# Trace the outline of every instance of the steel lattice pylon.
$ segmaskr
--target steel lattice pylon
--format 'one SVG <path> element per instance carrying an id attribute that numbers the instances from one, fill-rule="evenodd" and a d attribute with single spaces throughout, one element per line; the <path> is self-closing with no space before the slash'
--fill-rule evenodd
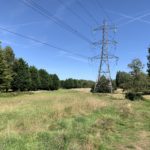
<path id="1" fill-rule="evenodd" d="M 103 25 L 93 30 L 96 30 L 94 31 L 101 30 L 102 32 L 102 41 L 100 42 L 96 42 L 92 44 L 96 45 L 100 45 L 101 44 L 102 46 L 100 50 L 100 55 L 93 57 L 91 58 L 94 59 L 99 59 L 100 61 L 99 67 L 97 80 L 95 86 L 95 90 L 94 88 L 95 92 L 98 87 L 99 89 L 98 85 L 99 81 L 100 81 L 102 76 L 105 76 L 109 81 L 109 86 L 108 84 L 111 94 L 113 91 L 113 89 L 111 75 L 109 61 L 111 59 L 118 59 L 118 57 L 109 54 L 109 44 L 116 44 L 116 41 L 112 40 L 110 41 L 108 37 L 108 32 L 111 30 L 115 30 L 116 28 L 116 27 L 108 25 L 106 21 L 104 19 L 103 24 Z"/>

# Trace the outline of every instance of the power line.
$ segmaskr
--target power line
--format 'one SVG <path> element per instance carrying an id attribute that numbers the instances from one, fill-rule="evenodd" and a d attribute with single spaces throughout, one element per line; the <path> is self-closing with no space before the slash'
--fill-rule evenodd
<path id="1" fill-rule="evenodd" d="M 62 28 L 63 28 L 68 31 L 71 32 L 85 41 L 91 44 L 91 40 L 86 37 L 80 33 L 80 32 L 75 29 L 74 29 L 69 25 L 58 18 L 52 15 L 52 13 L 51 15 L 49 11 L 38 4 L 34 1 L 32 0 L 29 1 L 30 0 L 25 0 L 28 1 L 29 4 L 28 6 L 34 8 L 35 12 L 37 10 L 39 10 L 41 15 L 41 12 L 44 14 L 44 16 L 48 17 L 48 19 L 52 20 L 54 22 Z"/>
<path id="2" fill-rule="evenodd" d="M 77 3 L 86 13 L 98 26 L 99 23 L 98 22 L 88 10 L 79 0 L 77 0 Z"/>
<path id="3" fill-rule="evenodd" d="M 25 5 L 29 7 L 33 10 L 37 12 L 43 16 L 47 18 L 51 21 L 55 23 L 62 28 L 70 32 L 79 37 L 83 40 L 91 44 L 91 40 L 90 39 L 86 37 L 78 31 L 77 30 L 73 28 L 69 25 L 61 20 L 55 16 L 52 15 L 49 11 L 38 4 L 32 0 L 28 1 L 30 0 L 21 0 Z"/>
<path id="4" fill-rule="evenodd" d="M 96 0 L 96 2 L 99 6 L 103 12 L 104 14 L 111 23 L 113 23 L 113 21 L 112 20 L 108 14 L 105 10 L 101 2 L 99 1 L 101 0 Z"/>
<path id="5" fill-rule="evenodd" d="M 77 13 L 75 12 L 77 11 L 75 11 L 69 7 L 64 5 L 65 4 L 61 1 L 63 0 L 57 0 L 57 1 L 68 9 L 72 14 L 78 18 L 86 25 L 91 28 L 91 25 L 82 17 Z"/>
<path id="6" fill-rule="evenodd" d="M 23 38 L 26 39 L 33 41 L 37 43 L 39 43 L 47 46 L 58 50 L 58 51 L 65 52 L 69 54 L 70 54 L 86 59 L 87 59 L 89 58 L 85 56 L 77 53 L 72 52 L 66 49 L 61 48 L 46 42 L 41 41 L 37 39 L 33 38 L 32 37 L 21 34 L 7 29 L 0 26 L 0 30 L 2 30 L 10 33 Z"/>

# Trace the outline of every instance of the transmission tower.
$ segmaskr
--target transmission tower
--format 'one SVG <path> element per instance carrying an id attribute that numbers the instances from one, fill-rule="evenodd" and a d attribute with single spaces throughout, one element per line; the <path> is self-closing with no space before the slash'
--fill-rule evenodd
<path id="1" fill-rule="evenodd" d="M 110 31 L 114 31 L 115 34 L 116 28 L 115 26 L 108 25 L 106 21 L 104 19 L 103 24 L 104 25 L 97 27 L 99 28 L 94 29 L 94 31 L 98 31 L 101 30 L 102 32 L 102 41 L 92 43 L 96 46 L 101 44 L 100 55 L 95 56 L 90 59 L 94 60 L 96 59 L 100 60 L 99 68 L 98 71 L 98 75 L 94 90 L 95 91 L 96 91 L 98 87 L 99 89 L 101 85 L 98 85 L 99 81 L 100 81 L 102 76 L 105 76 L 108 81 L 109 79 L 109 84 L 108 86 L 110 90 L 111 94 L 113 92 L 113 88 L 110 69 L 110 64 L 109 64 L 111 59 L 115 59 L 118 60 L 118 57 L 117 57 L 112 54 L 110 54 L 109 47 L 110 43 L 111 44 L 115 45 L 117 42 L 113 40 L 109 40 L 109 33 Z"/>

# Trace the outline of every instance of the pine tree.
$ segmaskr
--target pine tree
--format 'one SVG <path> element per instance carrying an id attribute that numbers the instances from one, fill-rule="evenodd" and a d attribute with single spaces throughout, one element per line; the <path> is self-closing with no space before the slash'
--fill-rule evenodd
<path id="1" fill-rule="evenodd" d="M 40 86 L 40 80 L 38 70 L 36 67 L 32 66 L 31 65 L 29 69 L 30 73 L 31 82 L 30 86 L 30 90 L 34 90 L 35 91 L 36 89 L 37 91 Z"/>
<path id="2" fill-rule="evenodd" d="M 30 86 L 30 76 L 28 64 L 21 58 L 17 60 L 15 60 L 13 67 L 14 74 L 12 84 L 12 88 L 15 92 L 17 90 L 22 91 L 29 90 Z"/>
<path id="3" fill-rule="evenodd" d="M 10 89 L 11 85 L 12 77 L 12 73 L 9 67 L 9 65 L 8 65 L 6 60 L 5 59 L 4 51 L 2 49 L 0 45 L 0 90 L 3 91 L 1 90 L 5 91 L 3 90 L 8 91 Z"/>
<path id="4" fill-rule="evenodd" d="M 99 93 L 110 93 L 109 80 L 105 78 L 107 77 L 103 76 L 102 76 L 99 82 L 97 83 L 97 87 L 94 92 Z"/>
<path id="5" fill-rule="evenodd" d="M 6 46 L 3 50 L 4 54 L 4 57 L 7 63 L 10 67 L 12 67 L 15 60 L 15 55 L 12 48 L 10 46 Z"/>
<path id="6" fill-rule="evenodd" d="M 55 73 L 53 76 L 53 90 L 58 90 L 60 85 L 60 81 L 57 75 Z"/>
<path id="7" fill-rule="evenodd" d="M 70 79 L 66 79 L 64 82 L 64 88 L 69 89 L 73 88 L 74 87 L 74 83 L 72 78 L 68 78 Z"/>
<path id="8" fill-rule="evenodd" d="M 148 60 L 147 67 L 148 69 L 147 70 L 149 78 L 150 76 L 150 48 L 148 48 L 148 54 L 147 58 Z"/>
<path id="9" fill-rule="evenodd" d="M 5 75 L 6 73 L 5 74 L 6 70 L 6 65 L 4 61 L 3 53 L 1 47 L 0 49 L 0 89 L 1 91 L 5 89 Z"/>
<path id="10" fill-rule="evenodd" d="M 49 75 L 47 71 L 43 69 L 40 69 L 39 72 L 40 85 L 40 89 L 43 90 L 49 90 Z"/>
<path id="11" fill-rule="evenodd" d="M 5 84 L 6 90 L 7 92 L 11 87 L 11 83 L 13 79 L 12 77 L 13 75 L 13 66 L 15 58 L 15 55 L 11 47 L 7 46 L 3 49 L 3 51 L 4 59 L 6 63 L 7 68 L 6 73 L 6 77 L 7 75 Z"/>
<path id="12" fill-rule="evenodd" d="M 53 90 L 58 90 L 60 85 L 60 82 L 58 77 L 55 73 L 54 75 L 50 75 L 50 89 Z"/>

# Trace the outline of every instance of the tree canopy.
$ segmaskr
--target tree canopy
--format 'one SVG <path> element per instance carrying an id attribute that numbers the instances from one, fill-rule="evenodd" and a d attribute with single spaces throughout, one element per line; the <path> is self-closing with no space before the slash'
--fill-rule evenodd
<path id="1" fill-rule="evenodd" d="M 30 84 L 30 78 L 29 67 L 27 63 L 21 58 L 17 60 L 16 59 L 13 66 L 13 70 L 14 74 L 12 84 L 12 88 L 15 92 L 17 90 L 22 91 L 29 90 Z"/>
<path id="2" fill-rule="evenodd" d="M 41 69 L 39 70 L 34 66 L 29 66 L 27 62 L 22 58 L 16 58 L 12 48 L 9 46 L 4 47 L 6 48 L 2 48 L 0 44 L 0 91 L 6 91 L 11 90 L 16 91 L 20 91 L 33 90 L 31 91 L 40 90 L 55 90 L 59 89 L 59 85 L 60 85 L 58 76 L 56 74 L 52 75 L 48 73 L 45 69 Z"/>
<path id="3" fill-rule="evenodd" d="M 147 60 L 148 60 L 147 67 L 147 71 L 150 78 L 150 48 L 148 48 L 148 53 Z"/>

